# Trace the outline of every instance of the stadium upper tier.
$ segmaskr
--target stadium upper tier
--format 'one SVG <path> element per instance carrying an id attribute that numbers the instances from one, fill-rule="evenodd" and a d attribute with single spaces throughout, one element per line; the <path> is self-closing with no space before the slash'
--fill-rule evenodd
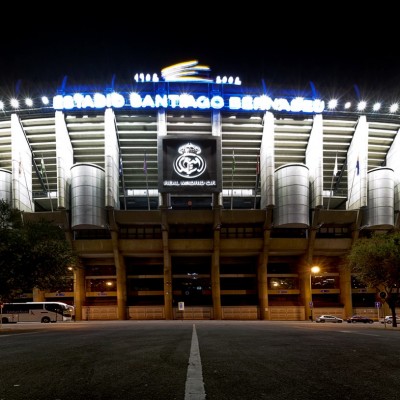
<path id="1" fill-rule="evenodd" d="M 108 86 L 68 86 L 66 80 L 53 92 L 44 97 L 42 91 L 30 97 L 23 97 L 21 87 L 13 97 L 0 92 L 0 168 L 16 175 L 20 161 L 20 137 L 25 139 L 32 159 L 29 174 L 32 180 L 31 194 L 37 210 L 56 210 L 60 181 L 60 161 L 64 155 L 60 137 L 70 146 L 74 164 L 87 163 L 96 165 L 108 172 L 109 146 L 115 143 L 116 149 L 111 151 L 112 162 L 118 170 L 118 195 L 120 200 L 131 208 L 144 208 L 143 199 L 150 198 L 156 202 L 160 186 L 160 138 L 165 136 L 194 138 L 219 137 L 220 143 L 219 166 L 221 170 L 222 192 L 226 205 L 232 197 L 242 201 L 234 203 L 236 208 L 248 208 L 269 206 L 268 199 L 260 202 L 260 198 L 268 192 L 268 178 L 271 167 L 275 170 L 289 164 L 305 164 L 315 179 L 313 185 L 322 186 L 323 201 L 316 200 L 313 205 L 337 209 L 346 209 L 354 181 L 355 172 L 366 174 L 373 169 L 387 166 L 397 171 L 397 136 L 400 126 L 400 115 L 395 104 L 363 101 L 356 92 L 345 101 L 336 102 L 319 94 L 311 83 L 307 89 L 300 92 L 269 88 L 262 84 L 257 87 L 244 87 L 238 78 L 194 79 L 179 79 L 169 70 L 162 75 L 163 79 L 155 79 L 154 75 L 138 75 L 131 84 L 117 85 L 113 82 Z M 204 204 L 210 204 L 207 195 Z M 185 197 L 189 192 L 176 195 Z M 107 136 L 115 136 L 111 142 Z M 198 198 L 203 195 L 196 191 Z"/>

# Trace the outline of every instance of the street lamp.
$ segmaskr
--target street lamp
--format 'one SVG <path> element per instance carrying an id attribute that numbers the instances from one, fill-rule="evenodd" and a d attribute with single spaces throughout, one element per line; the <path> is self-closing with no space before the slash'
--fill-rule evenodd
<path id="1" fill-rule="evenodd" d="M 313 304 L 312 287 L 312 275 L 320 272 L 320 267 L 318 266 L 312 266 L 310 272 L 310 310 L 310 321 L 313 321 Z"/>

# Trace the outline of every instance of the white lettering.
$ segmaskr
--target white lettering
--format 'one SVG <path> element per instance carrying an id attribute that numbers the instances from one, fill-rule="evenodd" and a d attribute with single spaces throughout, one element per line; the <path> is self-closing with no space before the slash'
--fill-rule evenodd
<path id="1" fill-rule="evenodd" d="M 233 96 L 229 98 L 229 108 L 232 110 L 239 110 L 241 107 L 241 99 L 238 97 Z"/>
<path id="2" fill-rule="evenodd" d="M 179 187 L 188 186 L 216 186 L 216 182 L 215 180 L 203 181 L 205 180 L 200 180 L 180 181 L 167 180 L 163 182 L 164 187 L 165 186 L 181 186 Z"/>
<path id="3" fill-rule="evenodd" d="M 162 96 L 158 94 L 156 95 L 155 104 L 157 108 L 160 107 L 167 108 L 168 106 L 168 99 L 167 95 L 164 95 Z"/>
<path id="4" fill-rule="evenodd" d="M 242 99 L 242 109 L 247 110 L 253 110 L 253 98 L 250 96 L 244 96 Z"/>
<path id="5" fill-rule="evenodd" d="M 170 106 L 173 108 L 179 107 L 179 102 L 180 96 L 178 95 L 168 95 L 168 96 L 170 102 Z"/>
<path id="6" fill-rule="evenodd" d="M 122 108 L 125 104 L 125 100 L 124 96 L 118 93 L 114 92 L 112 93 L 111 94 L 111 101 L 112 107 L 118 108 Z"/>
<path id="7" fill-rule="evenodd" d="M 55 96 L 54 95 L 53 102 L 53 108 L 57 110 L 65 108 L 64 107 L 64 100 L 63 96 L 59 95 Z"/>
<path id="8" fill-rule="evenodd" d="M 220 96 L 213 96 L 211 100 L 211 107 L 214 109 L 220 109 L 224 107 L 224 101 L 222 97 Z"/>
<path id="9" fill-rule="evenodd" d="M 84 96 L 81 94 L 75 94 L 73 97 L 73 101 L 75 105 L 75 107 L 80 108 L 82 108 L 82 104 L 84 99 Z"/>
<path id="10" fill-rule="evenodd" d="M 254 100 L 253 104 L 254 110 L 259 110 L 266 111 L 271 109 L 272 107 L 273 102 L 271 98 L 267 96 L 263 95 L 262 96 L 256 97 Z"/>
<path id="11" fill-rule="evenodd" d="M 114 92 L 106 95 L 99 93 L 92 94 L 94 95 L 77 93 L 73 95 L 58 95 L 53 97 L 53 108 L 57 110 L 78 108 L 79 109 L 99 109 L 107 107 L 121 108 L 128 104 L 131 108 L 180 108 L 185 109 L 189 108 L 205 110 L 210 109 L 215 109 L 217 110 L 225 108 L 225 99 L 221 96 L 217 95 L 210 98 L 204 95 L 196 97 L 188 94 L 155 94 L 157 95 L 145 94 L 143 98 L 139 93 L 129 93 L 129 102 L 126 102 L 124 95 L 119 93 Z M 256 110 L 265 111 L 269 110 L 293 112 L 320 113 L 324 111 L 325 107 L 325 102 L 319 99 L 313 100 L 301 98 L 300 97 L 289 100 L 285 98 L 277 98 L 273 99 L 265 95 L 257 96 L 245 95 L 247 96 L 231 96 L 227 98 L 227 108 L 231 110 L 242 110 L 247 111 Z"/>
<path id="12" fill-rule="evenodd" d="M 200 96 L 197 100 L 197 104 L 200 109 L 209 109 L 210 107 L 210 99 L 208 97 L 204 96 Z"/>
<path id="13" fill-rule="evenodd" d="M 313 111 L 317 113 L 322 113 L 324 111 L 325 107 L 325 102 L 319 99 L 315 99 L 317 100 L 312 101 L 313 107 Z"/>
<path id="14" fill-rule="evenodd" d="M 132 108 L 140 108 L 142 103 L 140 95 L 136 93 L 131 93 L 130 96 L 130 104 Z"/>
<path id="15" fill-rule="evenodd" d="M 73 96 L 65 96 L 64 98 L 63 107 L 61 108 L 70 109 L 71 109 L 75 107 L 76 106 L 74 102 Z"/>
<path id="16" fill-rule="evenodd" d="M 107 104 L 106 98 L 103 94 L 97 93 L 95 93 L 94 96 L 94 107 L 97 108 L 105 108 Z"/>
<path id="17" fill-rule="evenodd" d="M 275 99 L 273 103 L 273 109 L 277 111 L 290 111 L 290 106 L 288 101 L 289 100 L 280 98 L 281 99 Z"/>
<path id="18" fill-rule="evenodd" d="M 184 94 L 180 96 L 179 100 L 179 104 L 180 108 L 188 108 L 190 107 L 197 108 L 197 106 L 193 96 L 191 95 Z"/>
<path id="19" fill-rule="evenodd" d="M 89 95 L 85 95 L 87 96 L 84 96 L 81 103 L 80 108 L 94 108 L 94 103 L 93 98 Z"/>
<path id="20" fill-rule="evenodd" d="M 152 97 L 150 95 L 146 95 L 142 102 L 142 107 L 149 107 L 154 108 L 155 106 L 155 104 Z"/>

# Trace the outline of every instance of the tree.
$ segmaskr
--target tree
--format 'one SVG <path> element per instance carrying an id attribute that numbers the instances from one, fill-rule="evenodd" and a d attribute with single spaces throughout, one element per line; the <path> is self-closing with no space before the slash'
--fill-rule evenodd
<path id="1" fill-rule="evenodd" d="M 23 224 L 22 219 L 22 214 L 19 210 L 11 208 L 4 200 L 0 200 L 0 301 L 8 301 L 14 298 L 24 291 L 30 291 L 34 288 L 55 291 L 64 286 L 69 278 L 67 271 L 68 267 L 75 267 L 80 260 L 67 241 L 63 230 L 50 221 L 42 220 L 38 222 Z"/>
<path id="2" fill-rule="evenodd" d="M 0 198 L 0 231 L 7 230 L 5 229 L 19 228 L 22 226 L 22 222 L 21 213 L 18 209 L 11 208 L 9 204 L 4 200 Z"/>
<path id="3" fill-rule="evenodd" d="M 380 295 L 381 300 L 387 303 L 391 311 L 393 318 L 393 327 L 397 326 L 395 315 L 396 315 L 396 306 L 399 306 L 400 272 L 400 232 L 394 233 L 374 234 L 369 238 L 362 238 L 356 241 L 347 257 L 347 265 L 356 276 L 359 281 L 370 287 L 375 288 Z"/>

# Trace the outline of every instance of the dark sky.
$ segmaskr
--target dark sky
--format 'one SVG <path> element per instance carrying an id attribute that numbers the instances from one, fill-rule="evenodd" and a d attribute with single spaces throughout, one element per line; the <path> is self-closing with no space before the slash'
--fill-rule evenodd
<path id="1" fill-rule="evenodd" d="M 309 15 L 307 9 L 297 16 L 295 11 L 289 19 L 276 12 L 254 9 L 250 12 L 236 10 L 234 18 L 217 11 L 201 9 L 198 14 L 169 17 L 161 11 L 156 13 L 137 13 L 118 9 L 118 19 L 107 6 L 101 19 L 77 13 L 64 14 L 52 17 L 52 22 L 36 20 L 28 25 L 20 25 L 23 31 L 15 36 L 9 35 L 1 42 L 0 73 L 0 87 L 16 88 L 48 83 L 58 87 L 66 75 L 69 83 L 77 81 L 83 84 L 97 82 L 106 86 L 115 77 L 115 83 L 129 83 L 136 72 L 155 72 L 159 74 L 162 68 L 181 61 L 195 60 L 210 67 L 212 76 L 225 75 L 240 76 L 244 85 L 252 83 L 285 86 L 290 89 L 309 85 L 310 80 L 318 90 L 327 87 L 348 90 L 358 90 L 367 95 L 370 91 L 397 92 L 400 87 L 400 53 L 397 36 L 392 39 L 390 29 L 380 30 L 376 39 L 368 21 L 358 15 L 347 16 L 344 11 L 338 10 L 334 25 L 327 18 L 331 13 L 326 13 L 322 19 Z"/>

